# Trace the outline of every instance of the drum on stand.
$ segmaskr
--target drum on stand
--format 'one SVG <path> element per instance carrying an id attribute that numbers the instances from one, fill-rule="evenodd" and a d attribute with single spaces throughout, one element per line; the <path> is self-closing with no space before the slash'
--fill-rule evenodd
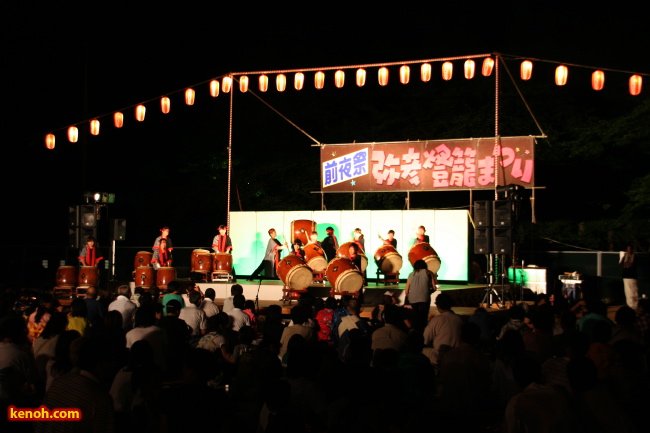
<path id="1" fill-rule="evenodd" d="M 348 258 L 349 256 L 349 247 L 355 242 L 347 242 L 339 246 L 336 253 L 339 258 L 343 257 Z M 357 253 L 361 258 L 361 272 L 365 272 L 368 264 L 368 259 L 363 252 L 359 249 Z"/>
<path id="2" fill-rule="evenodd" d="M 166 290 L 169 282 L 177 280 L 177 272 L 175 267 L 160 267 L 156 273 L 156 286 L 162 290 Z"/>
<path id="3" fill-rule="evenodd" d="M 212 253 L 213 259 L 213 266 L 212 268 L 213 272 L 225 273 L 232 274 L 232 255 L 228 253 Z"/>
<path id="4" fill-rule="evenodd" d="M 146 267 L 151 266 L 151 262 L 153 255 L 153 253 L 148 251 L 141 251 L 136 254 L 134 262 L 134 270 L 138 269 L 140 267 Z"/>
<path id="5" fill-rule="evenodd" d="M 99 280 L 99 271 L 97 267 L 93 266 L 82 266 L 79 271 L 77 283 L 78 283 L 78 286 L 92 286 L 97 287 Z"/>
<path id="6" fill-rule="evenodd" d="M 156 282 L 155 277 L 155 272 L 153 268 L 149 266 L 142 266 L 135 269 L 134 278 L 135 286 L 143 287 L 144 288 L 148 288 L 155 285 Z"/>
<path id="7" fill-rule="evenodd" d="M 293 243 L 296 239 L 300 239 L 305 246 L 309 241 L 311 234 L 311 232 L 316 230 L 316 222 L 311 220 L 295 220 L 291 222 L 291 242 Z"/>
<path id="8" fill-rule="evenodd" d="M 77 273 L 77 267 L 73 266 L 60 266 L 57 271 L 56 278 L 56 286 L 61 287 L 66 286 L 71 287 L 76 285 L 78 276 Z"/>
<path id="9" fill-rule="evenodd" d="M 321 247 L 320 247 L 315 243 L 309 243 L 304 248 L 305 256 L 305 260 L 308 266 L 315 272 L 323 272 L 326 270 L 328 262 L 325 258 L 325 254 Z"/>
<path id="10" fill-rule="evenodd" d="M 439 257 L 436 252 L 430 244 L 422 242 L 414 245 L 409 251 L 408 256 L 409 261 L 412 266 L 414 266 L 415 262 L 419 260 L 424 260 L 427 265 L 428 270 L 436 274 L 437 274 L 441 264 L 441 261 Z"/>
<path id="11" fill-rule="evenodd" d="M 292 290 L 306 290 L 311 284 L 313 277 L 312 271 L 301 257 L 291 254 L 279 260 L 277 267 L 277 273 L 280 278 L 287 287 Z"/>
<path id="12" fill-rule="evenodd" d="M 192 251 L 191 269 L 190 272 L 196 272 L 201 273 L 208 274 L 212 271 L 212 267 L 213 257 L 210 251 L 201 249 L 196 249 Z"/>
<path id="13" fill-rule="evenodd" d="M 378 269 L 384 274 L 389 273 L 398 273 L 402 266 L 403 262 L 402 257 L 396 250 L 393 246 L 389 245 L 384 245 L 377 249 L 374 255 L 374 258 L 377 264 Z"/>
<path id="14" fill-rule="evenodd" d="M 352 262 L 346 257 L 339 257 L 330 261 L 326 270 L 326 275 L 335 292 L 358 292 L 363 286 L 364 282 L 364 278 L 362 274 Z"/>

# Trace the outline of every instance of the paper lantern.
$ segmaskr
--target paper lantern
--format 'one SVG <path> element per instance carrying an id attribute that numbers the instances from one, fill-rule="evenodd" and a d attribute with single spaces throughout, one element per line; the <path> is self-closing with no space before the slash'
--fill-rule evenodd
<path id="1" fill-rule="evenodd" d="M 526 60 L 521 63 L 520 70 L 520 75 L 522 80 L 526 81 L 530 79 L 532 75 L 532 71 L 533 65 L 531 61 Z"/>
<path id="2" fill-rule="evenodd" d="M 286 88 L 286 76 L 283 74 L 278 74 L 276 78 L 276 87 L 278 92 L 283 92 Z"/>
<path id="3" fill-rule="evenodd" d="M 123 113 L 119 112 L 115 112 L 114 115 L 114 126 L 117 128 L 122 128 L 124 119 Z"/>
<path id="4" fill-rule="evenodd" d="M 385 67 L 383 67 L 379 69 L 378 74 L 378 81 L 381 86 L 385 86 L 388 84 L 389 70 Z"/>
<path id="5" fill-rule="evenodd" d="M 50 134 L 52 133 L 48 134 L 47 134 L 45 138 L 45 142 L 46 148 L 50 150 L 54 149 L 55 145 L 55 138 L 54 134 Z"/>
<path id="6" fill-rule="evenodd" d="M 304 74 L 301 72 L 299 72 L 294 75 L 294 88 L 297 90 L 302 90 L 304 85 Z"/>
<path id="7" fill-rule="evenodd" d="M 474 60 L 470 59 L 469 59 L 465 61 L 464 66 L 464 75 L 466 79 L 471 79 L 474 77 L 475 73 L 475 64 Z"/>
<path id="8" fill-rule="evenodd" d="M 406 84 L 409 82 L 410 78 L 410 68 L 408 65 L 404 65 L 400 67 L 400 81 L 402 84 Z"/>
<path id="9" fill-rule="evenodd" d="M 490 57 L 488 57 L 484 59 L 482 66 L 482 75 L 486 77 L 491 75 L 494 65 L 494 61 L 495 60 Z"/>
<path id="10" fill-rule="evenodd" d="M 170 112 L 170 106 L 171 102 L 169 97 L 165 96 L 161 98 L 161 109 L 162 113 L 167 114 Z"/>
<path id="11" fill-rule="evenodd" d="M 239 86 L 240 92 L 244 93 L 248 91 L 249 80 L 248 76 L 241 76 L 239 80 Z"/>
<path id="12" fill-rule="evenodd" d="M 556 85 L 561 86 L 565 85 L 567 81 L 568 77 L 568 69 L 565 65 L 561 65 L 556 68 L 555 79 Z"/>
<path id="13" fill-rule="evenodd" d="M 447 61 L 443 63 L 442 68 L 442 76 L 443 80 L 447 80 L 447 81 L 451 79 L 453 74 L 453 65 L 452 63 Z"/>
<path id="14" fill-rule="evenodd" d="M 605 76 L 603 71 L 601 70 L 597 70 L 592 73 L 592 88 L 597 91 L 599 91 L 603 89 L 605 80 Z"/>
<path id="15" fill-rule="evenodd" d="M 268 89 L 268 76 L 266 75 L 260 75 L 258 81 L 259 90 L 262 92 L 266 92 Z"/>
<path id="16" fill-rule="evenodd" d="M 640 94 L 642 89 L 642 77 L 639 75 L 632 75 L 629 80 L 629 91 L 632 96 L 636 96 Z"/>
<path id="17" fill-rule="evenodd" d="M 425 63 L 421 65 L 421 81 L 426 82 L 430 81 L 431 77 L 431 70 L 432 72 L 431 64 L 427 63 Z"/>
<path id="18" fill-rule="evenodd" d="M 344 84 L 345 80 L 345 75 L 344 71 L 338 69 L 335 73 L 335 86 L 338 88 L 342 88 Z"/>
<path id="19" fill-rule="evenodd" d="M 356 82 L 357 86 L 361 87 L 365 85 L 366 79 L 366 73 L 365 69 L 361 68 L 359 68 L 356 73 Z"/>
<path id="20" fill-rule="evenodd" d="M 91 135 L 95 135 L 95 136 L 99 135 L 100 129 L 100 123 L 98 119 L 94 119 L 90 121 L 90 131 Z"/>
<path id="21" fill-rule="evenodd" d="M 135 116 L 136 114 L 136 120 L 141 122 L 144 121 L 146 112 L 146 109 L 144 105 L 141 104 L 136 107 Z"/>
<path id="22" fill-rule="evenodd" d="M 195 98 L 195 93 L 194 89 L 191 88 L 187 88 L 185 92 L 185 99 L 186 105 L 188 105 L 190 106 L 194 104 Z"/>
<path id="23" fill-rule="evenodd" d="M 222 80 L 222 91 L 225 93 L 229 93 L 231 89 L 232 83 L 232 77 L 224 77 Z"/>
<path id="24" fill-rule="evenodd" d="M 322 89 L 324 86 L 325 76 L 324 72 L 320 71 L 319 71 L 315 73 L 314 81 L 316 89 Z"/>
<path id="25" fill-rule="evenodd" d="M 72 126 L 68 128 L 68 140 L 72 143 L 74 143 L 78 141 L 78 129 L 76 126 Z"/>
<path id="26" fill-rule="evenodd" d="M 210 95 L 213 97 L 217 97 L 219 94 L 220 88 L 220 84 L 218 80 L 211 80 L 210 85 Z"/>

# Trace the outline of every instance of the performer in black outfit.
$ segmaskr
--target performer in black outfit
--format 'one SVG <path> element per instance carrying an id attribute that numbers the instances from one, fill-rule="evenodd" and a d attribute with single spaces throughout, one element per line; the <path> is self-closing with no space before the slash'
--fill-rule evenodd
<path id="1" fill-rule="evenodd" d="M 276 271 L 277 264 L 280 258 L 280 251 L 285 249 L 286 245 L 282 245 L 276 238 L 277 234 L 275 229 L 271 228 L 268 232 L 270 238 L 268 242 L 264 258 L 259 266 L 251 275 L 248 281 L 252 281 L 258 277 L 260 273 L 264 270 L 264 276 L 273 279 L 277 278 Z"/>
<path id="2" fill-rule="evenodd" d="M 328 261 L 333 260 L 336 256 L 336 252 L 339 246 L 336 236 L 334 234 L 334 230 L 331 226 L 326 228 L 327 236 L 322 242 L 321 246 L 325 254 Z"/>

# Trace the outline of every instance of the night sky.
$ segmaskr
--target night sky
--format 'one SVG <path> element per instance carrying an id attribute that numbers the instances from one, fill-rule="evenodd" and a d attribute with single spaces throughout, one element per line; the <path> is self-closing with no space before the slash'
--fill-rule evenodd
<path id="1" fill-rule="evenodd" d="M 4 245 L 64 245 L 67 241 L 67 207 L 80 203 L 84 190 L 115 191 L 118 202 L 109 209 L 108 218 L 127 218 L 127 245 L 149 245 L 161 225 L 172 225 L 174 242 L 180 246 L 206 246 L 225 217 L 228 95 L 210 98 L 206 81 L 230 72 L 353 65 L 363 63 L 403 61 L 493 52 L 643 73 L 650 71 L 649 45 L 650 33 L 632 5 L 622 10 L 598 10 L 594 4 L 575 5 L 564 2 L 501 2 L 501 6 L 460 3 L 456 6 L 354 5 L 331 2 L 263 5 L 184 2 L 170 9 L 159 2 L 24 2 L 3 7 L 3 63 L 4 89 L 3 139 Z M 294 91 L 290 79 L 287 91 L 262 94 L 263 99 L 322 143 L 333 143 L 475 137 L 493 135 L 494 90 L 492 78 L 463 79 L 457 61 L 454 80 L 444 83 L 435 64 L 433 81 L 423 84 L 412 71 L 412 84 L 399 85 L 394 67 L 388 87 L 378 87 L 373 70 L 364 89 L 356 87 L 349 72 L 344 89 L 334 89 L 331 72 L 325 89 L 316 91 L 308 73 L 304 91 Z M 318 189 L 318 152 L 309 139 L 255 99 L 237 90 L 234 96 L 233 181 L 238 190 L 243 210 L 319 209 L 320 197 L 308 193 Z M 553 65 L 536 63 L 532 82 L 517 81 L 550 140 L 539 142 L 550 154 L 573 137 L 562 120 L 571 117 L 573 126 L 589 131 L 648 102 L 650 78 L 642 94 L 634 99 L 627 94 L 627 74 L 608 74 L 604 91 L 591 91 L 588 72 L 571 69 L 569 84 L 561 89 L 553 84 Z M 579 188 L 601 168 L 590 166 L 570 174 L 541 163 L 537 165 L 537 185 L 549 187 L 538 195 L 538 213 L 547 219 L 558 215 L 547 211 L 567 192 L 559 187 Z M 511 87 L 503 84 L 502 135 L 540 135 L 537 128 Z M 467 193 L 415 197 L 415 208 L 466 205 Z M 102 121 L 100 136 L 89 136 L 87 122 L 80 124 L 80 141 L 72 145 L 64 136 L 68 126 L 96 117 Z M 126 127 L 116 131 L 107 115 L 123 108 Z M 147 119 L 142 123 L 135 122 L 132 106 L 147 101 Z M 198 91 L 195 106 L 184 105 L 182 90 L 190 85 Z M 172 99 L 171 114 L 160 114 L 159 97 L 166 94 Z M 56 133 L 56 150 L 45 150 L 44 135 Z M 607 182 L 594 180 L 600 192 L 575 194 L 589 199 L 602 194 Z M 344 207 L 350 198 L 332 197 L 328 210 Z M 389 196 L 387 205 L 401 208 L 404 199 Z M 368 208 L 387 204 L 375 198 L 367 202 Z M 508 63 L 517 76 L 519 60 Z M 231 210 L 239 210 L 236 190 Z M 253 91 L 257 89 L 256 77 L 251 77 Z"/>

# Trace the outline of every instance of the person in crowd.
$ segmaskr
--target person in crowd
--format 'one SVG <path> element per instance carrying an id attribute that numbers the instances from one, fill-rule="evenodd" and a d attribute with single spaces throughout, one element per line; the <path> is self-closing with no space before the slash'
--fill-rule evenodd
<path id="1" fill-rule="evenodd" d="M 108 306 L 108 311 L 118 311 L 122 316 L 123 324 L 123 328 L 126 332 L 132 329 L 135 315 L 136 305 L 129 299 L 131 294 L 129 286 L 125 285 L 122 285 L 117 288 L 117 298 Z"/>

